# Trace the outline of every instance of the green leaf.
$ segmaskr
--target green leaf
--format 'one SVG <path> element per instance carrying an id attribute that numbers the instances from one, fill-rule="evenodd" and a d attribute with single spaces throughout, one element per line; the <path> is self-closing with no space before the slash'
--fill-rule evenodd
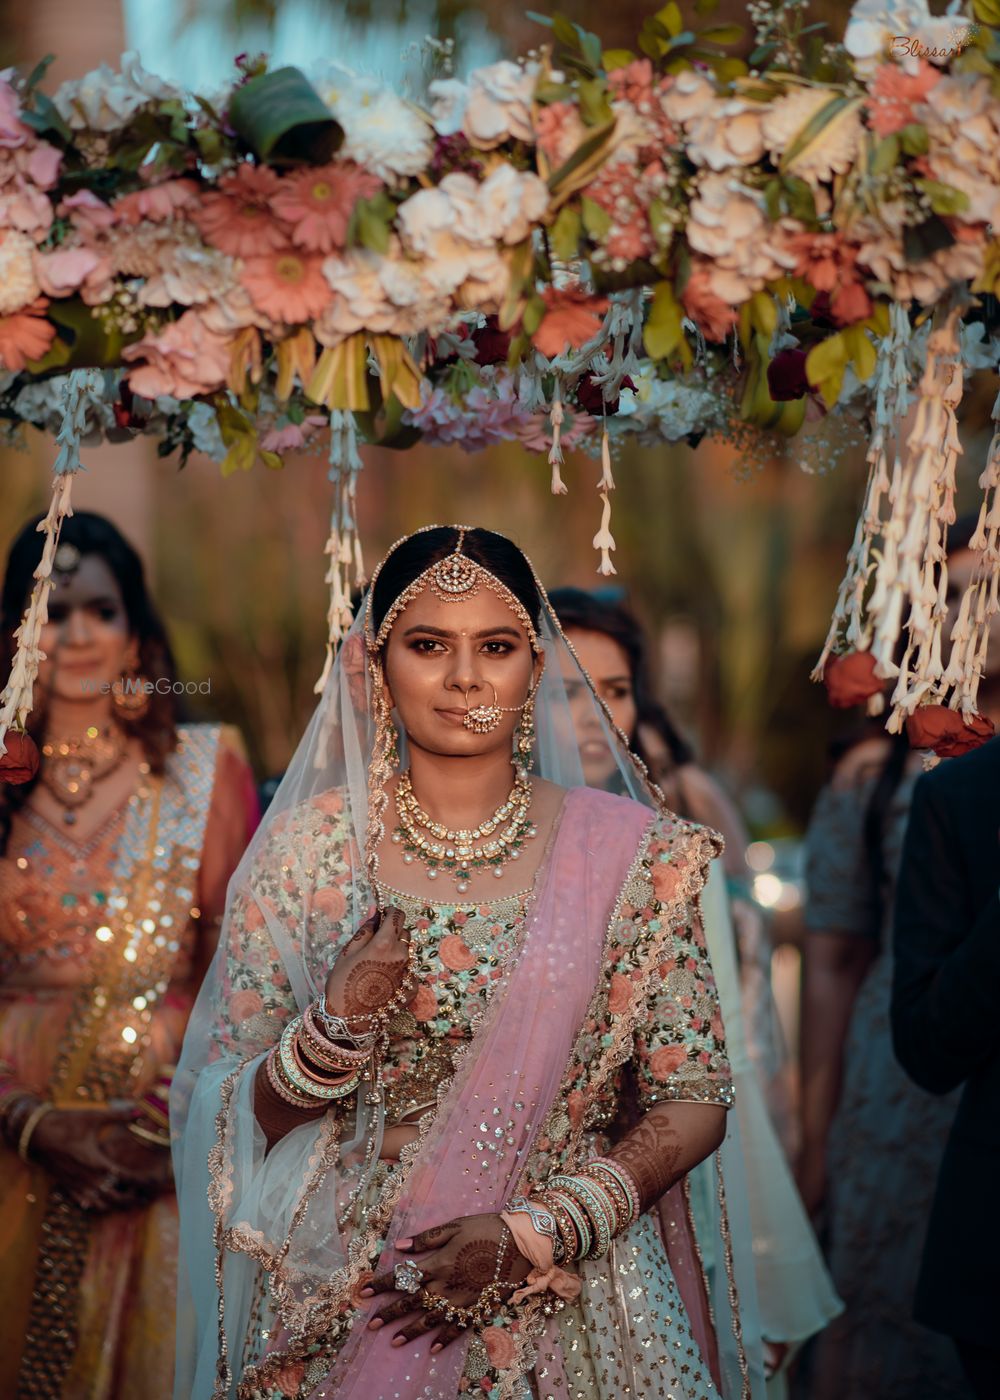
<path id="1" fill-rule="evenodd" d="M 33 107 L 21 110 L 20 120 L 40 134 L 55 132 L 68 144 L 73 144 L 73 135 L 69 126 L 60 114 L 51 99 L 41 92 L 35 91 L 33 95 Z"/>
<path id="2" fill-rule="evenodd" d="M 545 301 L 538 295 L 530 299 L 525 307 L 522 318 L 523 329 L 529 337 L 536 332 L 544 317 L 546 309 Z"/>
<path id="3" fill-rule="evenodd" d="M 604 79 L 599 77 L 579 82 L 579 102 L 581 115 L 586 125 L 590 127 L 605 126 L 613 115 Z"/>
<path id="4" fill-rule="evenodd" d="M 769 337 L 773 335 L 777 327 L 777 307 L 772 296 L 763 291 L 754 292 L 750 300 L 750 314 L 752 323 L 760 332 Z"/>
<path id="5" fill-rule="evenodd" d="M 654 359 L 667 359 L 683 340 L 683 311 L 676 299 L 671 284 L 664 281 L 657 284 L 644 329 L 643 336 L 646 352 Z"/>
<path id="6" fill-rule="evenodd" d="M 728 45 L 740 42 L 743 38 L 745 32 L 742 26 L 735 24 L 722 24 L 711 26 L 701 31 L 699 35 L 700 40 L 724 45 Z"/>
<path id="7" fill-rule="evenodd" d="M 691 30 L 684 30 L 673 36 L 669 43 L 667 51 L 670 52 L 685 47 L 694 43 L 696 39 L 696 35 Z"/>
<path id="8" fill-rule="evenodd" d="M 675 0 L 669 0 L 663 8 L 656 12 L 655 20 L 662 24 L 669 34 L 675 36 L 683 30 L 683 18 L 679 7 Z"/>
<path id="9" fill-rule="evenodd" d="M 604 50 L 602 56 L 602 64 L 605 71 L 610 72 L 626 66 L 635 60 L 636 56 L 631 50 L 619 48 Z"/>
<path id="10" fill-rule="evenodd" d="M 602 53 L 601 44 L 598 36 L 588 31 L 580 29 L 580 43 L 581 51 L 585 60 L 596 73 L 600 69 L 602 62 Z"/>
<path id="11" fill-rule="evenodd" d="M 812 347 L 806 358 L 806 375 L 809 383 L 819 391 L 828 407 L 832 408 L 836 402 L 842 384 L 844 370 L 848 361 L 848 350 L 843 334 L 839 332 Z"/>
<path id="12" fill-rule="evenodd" d="M 591 133 L 558 169 L 550 173 L 547 181 L 551 195 L 555 198 L 562 196 L 583 184 L 589 183 L 590 173 L 600 167 L 603 159 L 601 152 L 610 139 L 615 129 L 615 121 L 611 120 L 603 126 L 594 128 Z"/>
<path id="13" fill-rule="evenodd" d="M 952 246 L 955 241 L 954 236 L 940 217 L 933 215 L 920 225 L 903 227 L 903 249 L 906 260 L 912 262 L 920 261 L 931 256 L 938 251 Z"/>
<path id="14" fill-rule="evenodd" d="M 584 228 L 590 236 L 599 241 L 606 237 L 612 225 L 612 216 L 599 205 L 585 195 L 581 200 L 581 215 Z"/>
<path id="15" fill-rule="evenodd" d="M 323 162 L 330 159 L 343 142 L 344 132 L 318 94 L 299 69 L 288 66 L 257 76 L 234 91 L 230 99 L 228 114 L 229 123 L 258 157 L 265 160 Z"/>
<path id="16" fill-rule="evenodd" d="M 582 230 L 582 222 L 579 210 L 568 203 L 560 211 L 550 231 L 550 243 L 555 257 L 564 262 L 570 262 L 578 255 L 580 238 Z"/>
<path id="17" fill-rule="evenodd" d="M 712 14 L 718 7 L 718 0 L 695 0 L 694 7 L 695 12 L 700 16 Z"/>
<path id="18" fill-rule="evenodd" d="M 883 175 L 888 173 L 896 167 L 899 161 L 900 151 L 900 138 L 895 134 L 891 134 L 877 142 L 874 148 L 870 163 L 871 172 L 876 175 Z"/>
<path id="19" fill-rule="evenodd" d="M 1000 27 L 1000 0 L 973 0 L 973 8 L 976 18 L 983 23 L 992 27 Z"/>
<path id="20" fill-rule="evenodd" d="M 898 132 L 899 140 L 903 151 L 906 155 L 915 156 L 926 154 L 929 148 L 928 132 L 925 126 L 918 123 L 910 123 Z"/>
<path id="21" fill-rule="evenodd" d="M 43 57 L 35 66 L 25 82 L 25 93 L 31 93 L 43 78 L 48 68 L 55 59 L 55 55 L 51 53 Z"/>
<path id="22" fill-rule="evenodd" d="M 773 42 L 769 42 L 758 46 L 750 54 L 748 60 L 749 64 L 753 67 L 761 67 L 777 50 L 778 44 Z"/>
<path id="23" fill-rule="evenodd" d="M 863 381 L 868 379 L 874 371 L 876 363 L 876 351 L 861 325 L 853 325 L 846 328 L 841 332 L 857 375 Z"/>
<path id="24" fill-rule="evenodd" d="M 659 248 L 666 249 L 673 240 L 674 225 L 668 217 L 668 205 L 662 200 L 655 196 L 651 199 L 648 211 L 649 224 L 655 240 Z"/>
<path id="25" fill-rule="evenodd" d="M 968 210 L 970 202 L 969 197 L 965 192 L 947 184 L 927 178 L 918 178 L 913 183 L 927 195 L 932 209 L 935 214 L 943 216 L 956 214 Z"/>
<path id="26" fill-rule="evenodd" d="M 795 176 L 784 176 L 782 182 L 785 193 L 785 202 L 788 214 L 807 223 L 816 221 L 816 210 L 814 194 L 807 181 Z"/>
<path id="27" fill-rule="evenodd" d="M 547 105 L 557 101 L 571 99 L 574 89 L 570 84 L 547 81 L 542 81 L 535 87 L 534 100 L 543 105 Z"/>
<path id="28" fill-rule="evenodd" d="M 567 48 L 574 49 L 578 48 L 578 34 L 575 25 L 562 14 L 555 14 L 552 21 L 552 27 L 556 40 Z"/>
<path id="29" fill-rule="evenodd" d="M 782 215 L 781 184 L 778 177 L 772 177 L 765 185 L 763 191 L 766 211 L 769 219 L 772 223 L 776 223 Z"/>

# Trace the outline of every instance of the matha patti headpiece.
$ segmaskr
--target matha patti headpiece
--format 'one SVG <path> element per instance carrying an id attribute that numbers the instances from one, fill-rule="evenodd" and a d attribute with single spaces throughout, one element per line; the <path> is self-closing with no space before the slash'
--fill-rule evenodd
<path id="1" fill-rule="evenodd" d="M 431 565 L 403 590 L 386 613 L 377 633 L 373 635 L 372 604 L 377 578 L 386 561 L 398 547 L 413 536 L 403 537 L 392 546 L 372 577 L 368 595 L 365 630 L 369 645 L 378 651 L 384 644 L 395 621 L 407 605 L 427 589 L 443 601 L 461 601 L 475 596 L 483 585 L 500 597 L 514 613 L 526 630 L 532 649 L 537 653 L 542 651 L 536 628 L 526 608 L 511 590 L 490 571 L 462 552 L 466 533 L 473 527 L 454 526 L 458 531 L 458 539 L 454 551 L 445 558 Z M 429 526 L 415 534 L 443 527 Z"/>

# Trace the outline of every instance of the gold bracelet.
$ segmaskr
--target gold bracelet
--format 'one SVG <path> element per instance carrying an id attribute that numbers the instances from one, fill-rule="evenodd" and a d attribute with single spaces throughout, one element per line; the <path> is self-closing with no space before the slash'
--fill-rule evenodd
<path id="1" fill-rule="evenodd" d="M 135 1137 L 163 1148 L 168 1148 L 172 1145 L 169 1137 L 149 1130 L 136 1123 L 130 1123 L 127 1128 Z"/>
<path id="2" fill-rule="evenodd" d="M 55 1108 L 55 1104 L 44 1102 L 35 1107 L 26 1121 L 21 1131 L 17 1149 L 18 1155 L 24 1163 L 28 1163 L 29 1159 L 27 1153 L 31 1138 L 38 1124 L 44 1116 Z"/>

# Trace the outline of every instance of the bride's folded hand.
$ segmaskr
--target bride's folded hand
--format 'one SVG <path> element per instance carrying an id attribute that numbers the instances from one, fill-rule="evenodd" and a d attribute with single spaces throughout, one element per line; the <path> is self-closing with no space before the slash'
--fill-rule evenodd
<path id="1" fill-rule="evenodd" d="M 403 911 L 391 904 L 383 911 L 377 911 L 363 923 L 338 957 L 328 976 L 325 991 L 327 1009 L 332 1015 L 349 1018 L 355 1031 L 364 1031 L 364 1019 L 374 1014 L 397 994 L 404 980 L 408 967 L 409 931 L 405 926 Z"/>
<path id="2" fill-rule="evenodd" d="M 362 1299 L 393 1292 L 396 1298 L 378 1311 L 367 1324 L 372 1330 L 412 1317 L 411 1321 L 394 1333 L 391 1344 L 396 1348 L 436 1330 L 431 1352 L 439 1351 L 462 1335 L 464 1329 L 454 1322 L 446 1323 L 423 1308 L 420 1294 L 433 1294 L 462 1309 L 474 1308 L 489 1285 L 498 1281 L 505 1299 L 526 1279 L 532 1265 L 517 1249 L 499 1214 L 483 1214 L 462 1217 L 395 1242 L 395 1249 L 405 1257 L 401 1262 L 412 1262 L 422 1275 L 415 1292 L 402 1291 L 396 1278 L 397 1269 L 377 1274 L 359 1294 Z"/>

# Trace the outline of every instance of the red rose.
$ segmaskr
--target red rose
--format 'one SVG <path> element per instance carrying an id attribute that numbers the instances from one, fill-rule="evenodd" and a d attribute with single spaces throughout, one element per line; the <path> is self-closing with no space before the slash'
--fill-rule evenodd
<path id="1" fill-rule="evenodd" d="M 604 398 L 603 387 L 596 382 L 592 373 L 588 372 L 581 377 L 574 390 L 576 401 L 580 409 L 599 420 L 605 412 L 609 415 L 617 413 L 620 401 L 619 394 L 606 402 Z M 635 386 L 630 377 L 624 376 L 620 388 L 634 390 Z"/>
<path id="2" fill-rule="evenodd" d="M 768 365 L 767 372 L 768 387 L 771 398 L 776 402 L 798 400 L 810 391 L 810 385 L 805 372 L 806 352 L 799 348 L 787 348 L 778 352 Z"/>
<path id="3" fill-rule="evenodd" d="M 12 784 L 21 784 L 31 781 L 38 769 L 40 761 L 39 751 L 33 739 L 25 733 L 17 730 L 7 731 L 3 741 L 6 751 L 0 755 L 0 781 Z"/>
<path id="4" fill-rule="evenodd" d="M 484 327 L 473 331 L 472 338 L 476 348 L 475 362 L 482 366 L 506 363 L 510 349 L 511 339 L 510 333 L 500 329 L 495 316 L 488 316 Z"/>
<path id="5" fill-rule="evenodd" d="M 875 660 L 869 651 L 859 652 L 850 652 L 840 656 L 830 658 L 825 666 L 823 678 L 830 702 L 834 707 L 845 708 L 859 704 L 882 691 L 886 681 L 875 675 Z"/>
<path id="6" fill-rule="evenodd" d="M 907 736 L 913 748 L 930 749 L 940 758 L 952 758 L 979 747 L 994 736 L 994 726 L 992 721 L 978 714 L 966 723 L 960 712 L 941 705 L 929 705 L 918 708 L 906 721 Z"/>

